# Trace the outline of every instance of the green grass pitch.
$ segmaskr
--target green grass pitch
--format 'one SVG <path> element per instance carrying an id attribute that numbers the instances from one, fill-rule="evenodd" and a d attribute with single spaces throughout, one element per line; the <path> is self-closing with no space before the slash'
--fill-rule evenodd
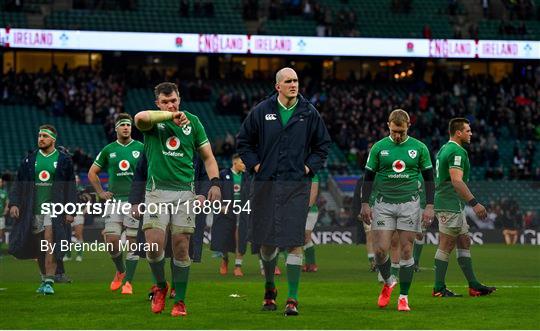
<path id="1" fill-rule="evenodd" d="M 205 249 L 203 263 L 192 265 L 187 300 L 188 317 L 174 318 L 169 315 L 173 300 L 168 300 L 164 314 L 153 315 L 146 295 L 150 285 L 150 272 L 146 260 L 140 261 L 133 285 L 135 295 L 127 296 L 111 292 L 108 287 L 113 275 L 113 264 L 105 253 L 85 253 L 83 262 L 66 261 L 66 270 L 75 282 L 71 284 L 55 284 L 55 296 L 44 296 L 35 293 L 39 278 L 35 261 L 18 261 L 6 255 L 0 260 L 0 327 L 7 329 L 518 329 L 535 329 L 539 327 L 540 287 L 540 249 L 536 246 L 518 246 L 488 245 L 472 247 L 473 262 L 477 276 L 481 282 L 499 287 L 492 296 L 475 298 L 469 297 L 444 299 L 431 297 L 431 288 L 434 276 L 432 268 L 435 246 L 427 245 L 424 249 L 421 261 L 422 271 L 416 273 L 409 297 L 412 312 L 404 313 L 396 310 L 398 290 L 394 291 L 390 305 L 385 309 L 379 309 L 376 304 L 380 288 L 374 273 L 368 272 L 365 246 L 328 245 L 316 247 L 319 273 L 302 274 L 300 286 L 299 307 L 300 315 L 296 317 L 284 317 L 282 313 L 287 291 L 285 274 L 277 277 L 279 311 L 266 313 L 260 310 L 263 292 L 263 280 L 258 271 L 258 263 L 254 256 L 247 256 L 244 262 L 245 278 L 235 278 L 230 274 L 224 277 L 218 274 L 219 260 L 210 258 L 210 251 Z M 447 284 L 455 292 L 467 294 L 466 283 L 453 253 L 448 271 Z M 280 255 L 280 267 L 284 270 L 284 261 Z M 167 265 L 167 276 L 170 280 L 170 272 Z"/>

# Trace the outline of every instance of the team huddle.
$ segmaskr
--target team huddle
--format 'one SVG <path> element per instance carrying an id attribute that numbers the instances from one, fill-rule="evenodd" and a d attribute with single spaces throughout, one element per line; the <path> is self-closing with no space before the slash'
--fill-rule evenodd
<path id="1" fill-rule="evenodd" d="M 192 261 L 199 261 L 202 241 L 198 241 L 202 215 L 189 208 L 189 203 L 232 201 L 242 206 L 249 201 L 249 213 L 236 213 L 233 208 L 223 208 L 214 216 L 211 249 L 222 254 L 221 274 L 227 274 L 229 251 L 235 254 L 234 276 L 243 276 L 242 263 L 247 241 L 251 242 L 252 252 L 258 254 L 265 283 L 262 310 L 276 311 L 278 291 L 273 276 L 278 273 L 277 262 L 280 250 L 285 251 L 288 289 L 284 313 L 287 317 L 298 315 L 298 290 L 302 271 L 317 272 L 311 235 L 317 220 L 318 173 L 327 159 L 331 141 L 324 122 L 315 107 L 299 93 L 299 83 L 296 71 L 285 67 L 276 74 L 275 88 L 277 92 L 254 107 L 243 122 L 237 137 L 237 153 L 232 160 L 232 167 L 220 171 L 204 128 L 198 117 L 180 109 L 181 97 L 176 84 L 164 82 L 154 88 L 156 111 L 141 111 L 133 117 L 120 113 L 115 122 L 117 140 L 102 148 L 87 174 L 100 201 L 114 200 L 132 206 L 129 213 L 109 212 L 104 217 L 103 240 L 114 248 L 109 252 L 116 271 L 109 289 L 128 295 L 133 293 L 133 280 L 140 256 L 146 256 L 154 282 L 150 295 L 152 313 L 164 312 L 167 296 L 175 301 L 170 312 L 173 317 L 186 315 L 186 293 Z M 435 257 L 435 279 L 433 297 L 459 296 L 445 286 L 445 277 L 451 251 L 457 246 L 458 262 L 469 284 L 469 295 L 474 296 L 491 294 L 495 288 L 482 285 L 475 277 L 472 266 L 467 224 L 463 210 L 465 204 L 471 206 L 478 217 L 486 218 L 486 210 L 474 197 L 467 186 L 470 168 L 467 152 L 463 146 L 469 143 L 472 135 L 469 121 L 457 117 L 449 123 L 450 140 L 438 152 L 434 170 L 427 145 L 407 135 L 410 124 L 409 114 L 399 108 L 391 113 L 388 120 L 389 136 L 374 144 L 370 152 L 363 181 L 358 183 L 357 197 L 361 204 L 358 217 L 369 231 L 373 268 L 378 270 L 384 284 L 377 304 L 386 308 L 399 278 L 400 289 L 398 311 L 410 311 L 408 296 L 417 262 L 413 250 L 414 242 L 436 217 L 439 222 L 440 241 Z M 53 294 L 57 261 L 61 261 L 65 253 L 52 244 L 47 251 L 39 251 L 38 244 L 42 239 L 51 244 L 71 237 L 71 225 L 80 221 L 80 216 L 63 214 L 55 217 L 41 213 L 43 203 L 76 203 L 77 197 L 73 164 L 68 153 L 55 145 L 58 132 L 52 125 L 42 125 L 39 130 L 37 150 L 26 156 L 20 165 L 9 201 L 10 216 L 15 219 L 9 252 L 18 258 L 37 259 L 42 279 L 37 293 Z M 146 252 L 128 251 L 124 259 L 120 244 L 123 233 L 129 242 L 143 242 L 158 248 Z M 159 212 L 148 210 L 141 214 L 138 205 L 143 203 L 179 205 Z M 399 249 L 399 272 L 395 273 L 388 253 L 393 241 Z M 144 143 L 131 138 L 133 124 L 143 133 Z M 109 182 L 107 190 L 102 187 L 99 173 L 108 172 Z M 170 257 L 171 278 L 169 283 L 165 274 L 165 258 Z"/>

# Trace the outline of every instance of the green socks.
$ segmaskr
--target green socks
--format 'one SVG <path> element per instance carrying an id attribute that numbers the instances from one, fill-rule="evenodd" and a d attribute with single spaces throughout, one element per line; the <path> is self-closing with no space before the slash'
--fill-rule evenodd
<path id="1" fill-rule="evenodd" d="M 180 301 L 185 301 L 186 294 L 189 275 L 191 260 L 185 261 L 180 261 L 175 259 L 173 260 L 172 271 L 173 281 L 174 287 L 176 291 L 176 295 L 174 301 L 176 304 Z"/>
<path id="2" fill-rule="evenodd" d="M 276 251 L 272 254 L 270 256 L 266 256 L 261 253 L 260 256 L 262 263 L 264 271 L 265 277 L 265 289 L 275 289 L 274 274 L 277 261 L 277 257 L 278 253 L 277 248 Z"/>
<path id="3" fill-rule="evenodd" d="M 443 251 L 438 248 L 435 255 L 435 278 L 434 291 L 438 291 L 442 290 L 445 286 L 445 278 L 448 266 L 449 257 L 449 253 Z"/>
<path id="4" fill-rule="evenodd" d="M 457 249 L 458 263 L 469 284 L 469 287 L 473 288 L 477 288 L 480 284 L 476 278 L 473 271 L 472 265 L 472 261 L 470 253 L 470 250 L 461 249 Z"/>
<path id="5" fill-rule="evenodd" d="M 133 253 L 129 252 L 126 257 L 126 262 L 125 260 L 126 268 L 126 277 L 124 278 L 124 282 L 132 282 L 137 265 L 138 264 L 139 256 L 133 254 Z"/>
<path id="6" fill-rule="evenodd" d="M 404 261 L 400 261 L 399 275 L 400 285 L 400 294 L 403 295 L 408 295 L 409 290 L 411 285 L 414 273 L 414 259 L 412 258 Z"/>
<path id="7" fill-rule="evenodd" d="M 164 268 L 165 261 L 164 257 L 165 253 L 161 253 L 163 254 L 155 260 L 148 258 L 147 258 L 154 277 L 155 277 L 157 286 L 160 288 L 164 288 L 167 286 L 166 284 Z"/>
<path id="8" fill-rule="evenodd" d="M 309 243 L 304 246 L 305 262 L 307 264 L 316 264 L 315 253 L 315 247 L 312 241 L 309 242 Z"/>
<path id="9" fill-rule="evenodd" d="M 119 273 L 123 273 L 125 272 L 125 268 L 123 259 L 123 255 L 122 252 L 118 252 L 116 256 L 111 256 L 112 259 L 115 265 L 116 269 Z"/>
<path id="10" fill-rule="evenodd" d="M 302 262 L 302 254 L 289 253 L 287 257 L 287 265 L 286 263 L 287 270 L 288 292 L 288 297 L 298 301 L 298 290 L 300 278 Z"/>
<path id="11" fill-rule="evenodd" d="M 415 265 L 417 266 L 419 265 L 420 257 L 422 252 L 423 246 L 424 245 L 423 241 L 419 241 L 415 239 L 413 247 L 413 256 Z"/>
<path id="12" fill-rule="evenodd" d="M 399 278 L 400 272 L 399 274 L 400 268 L 400 264 L 398 263 L 391 263 L 391 275 L 397 278 Z"/>
<path id="13" fill-rule="evenodd" d="M 377 265 L 382 277 L 385 281 L 389 279 L 391 275 L 391 264 L 389 256 L 387 256 L 385 262 L 384 262 L 381 264 L 377 263 Z"/>

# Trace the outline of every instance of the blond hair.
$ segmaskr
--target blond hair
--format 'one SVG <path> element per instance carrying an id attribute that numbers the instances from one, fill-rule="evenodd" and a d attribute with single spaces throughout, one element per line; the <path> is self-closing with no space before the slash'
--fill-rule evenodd
<path id="1" fill-rule="evenodd" d="M 410 118 L 407 112 L 402 109 L 394 109 L 390 114 L 388 119 L 388 123 L 392 123 L 392 122 L 398 126 L 402 126 L 405 122 L 405 124 L 410 124 Z"/>

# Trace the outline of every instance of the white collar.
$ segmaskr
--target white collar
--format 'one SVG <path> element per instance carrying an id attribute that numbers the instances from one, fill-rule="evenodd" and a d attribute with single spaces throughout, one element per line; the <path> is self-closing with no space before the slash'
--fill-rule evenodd
<path id="1" fill-rule="evenodd" d="M 56 148 L 51 152 L 52 153 L 46 154 L 40 149 L 39 150 L 40 154 L 45 157 L 49 157 L 55 153 L 57 151 Z"/>

